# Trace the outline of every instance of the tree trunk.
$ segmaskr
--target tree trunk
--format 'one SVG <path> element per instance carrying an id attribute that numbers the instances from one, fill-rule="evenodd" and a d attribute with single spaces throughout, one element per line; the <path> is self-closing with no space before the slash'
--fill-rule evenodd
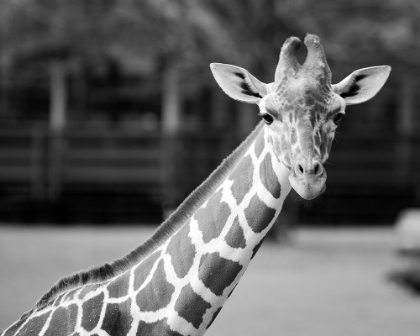
<path id="1" fill-rule="evenodd" d="M 178 175 L 179 171 L 178 167 L 179 163 L 180 140 L 178 136 L 181 124 L 181 113 L 180 109 L 181 101 L 179 86 L 179 68 L 177 64 L 173 63 L 168 63 L 164 71 L 162 79 L 162 135 L 161 158 L 161 187 L 163 199 L 162 205 L 163 217 L 168 217 L 179 204 L 176 180 L 183 177 Z"/>
<path id="2" fill-rule="evenodd" d="M 66 77 L 64 64 L 60 62 L 53 62 L 50 66 L 50 128 L 53 132 L 57 133 L 61 133 L 65 125 L 66 121 L 66 106 L 67 101 L 66 82 Z"/>
<path id="3" fill-rule="evenodd" d="M 63 132 L 66 122 L 67 93 L 66 90 L 66 78 L 65 67 L 62 62 L 53 62 L 50 66 L 50 136 L 49 159 L 48 182 L 48 197 L 50 201 L 55 202 L 60 196 L 62 188 L 62 174 L 64 154 L 64 141 L 62 132 Z"/>
<path id="4" fill-rule="evenodd" d="M 180 128 L 181 117 L 180 112 L 180 101 L 181 103 L 179 85 L 180 85 L 179 78 L 179 66 L 174 63 L 169 63 L 166 67 L 163 74 L 162 85 L 162 130 L 164 134 L 173 134 L 178 132 Z"/>

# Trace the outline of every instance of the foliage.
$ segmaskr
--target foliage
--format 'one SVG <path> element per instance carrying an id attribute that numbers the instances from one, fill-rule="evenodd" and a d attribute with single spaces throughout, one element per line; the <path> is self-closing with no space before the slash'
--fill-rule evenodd
<path id="1" fill-rule="evenodd" d="M 257 76 L 268 80 L 278 60 L 279 48 L 287 36 L 294 35 L 302 36 L 307 32 L 320 34 L 330 59 L 342 62 L 390 56 L 405 64 L 419 64 L 420 2 L 413 0 L 338 0 L 334 1 L 296 0 L 130 0 L 1 0 L 0 5 L 0 59 L 17 61 L 25 59 L 47 62 L 54 58 L 76 61 L 96 60 L 109 57 L 124 65 L 129 64 L 140 65 L 145 62 L 150 73 L 155 73 L 160 66 L 168 62 L 176 62 L 181 65 L 183 82 L 199 88 L 200 78 L 208 79 L 208 63 L 214 61 L 234 63 L 247 68 Z"/>
<path id="2" fill-rule="evenodd" d="M 375 59 L 383 53 L 389 56 L 395 57 L 397 61 L 410 64 L 419 64 L 420 60 L 418 56 L 420 49 L 418 42 L 420 35 L 420 2 L 415 0 L 357 0 L 353 1 L 341 0 L 330 1 L 302 0 L 277 0 L 276 12 L 280 18 L 292 27 L 316 33 L 322 37 L 331 57 L 345 61 L 349 61 L 355 57 L 368 59 L 375 55 Z M 284 11 L 284 7 L 288 7 L 290 10 Z"/>

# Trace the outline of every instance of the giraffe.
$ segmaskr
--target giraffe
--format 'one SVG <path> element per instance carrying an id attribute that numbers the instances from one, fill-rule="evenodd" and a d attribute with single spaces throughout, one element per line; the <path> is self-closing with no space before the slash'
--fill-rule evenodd
<path id="1" fill-rule="evenodd" d="M 301 65 L 296 58 L 296 52 L 301 44 L 300 38 L 291 37 L 283 44 L 273 83 L 267 84 L 260 81 L 243 68 L 231 65 L 216 63 L 210 65 L 214 77 L 224 92 L 233 99 L 258 105 L 262 120 L 245 140 L 180 206 L 157 230 L 150 239 L 124 257 L 108 264 L 62 279 L 13 325 L 3 332 L 1 336 L 99 335 L 169 335 L 174 336 L 203 335 L 210 326 L 235 288 L 281 210 L 283 202 L 292 188 L 304 199 L 313 199 L 325 190 L 326 172 L 323 166 L 328 157 L 336 129 L 347 105 L 361 103 L 373 97 L 381 89 L 391 70 L 389 66 L 377 66 L 356 70 L 338 84 L 331 85 L 331 74 L 319 37 L 308 34 L 304 40 L 308 53 L 305 62 Z"/>

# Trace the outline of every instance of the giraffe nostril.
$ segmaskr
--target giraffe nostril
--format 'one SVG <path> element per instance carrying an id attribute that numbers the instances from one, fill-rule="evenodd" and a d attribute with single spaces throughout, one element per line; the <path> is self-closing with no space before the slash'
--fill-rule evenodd
<path id="1" fill-rule="evenodd" d="M 302 175 L 304 173 L 304 169 L 301 164 L 296 165 L 298 166 L 298 170 Z"/>
<path id="2" fill-rule="evenodd" d="M 316 161 L 311 164 L 305 165 L 305 163 L 304 162 L 296 163 L 295 166 L 295 171 L 296 175 L 304 175 L 316 177 L 316 176 L 320 176 L 323 172 L 323 168 L 321 163 L 317 161 Z"/>
<path id="3" fill-rule="evenodd" d="M 317 163 L 315 163 L 314 168 L 314 174 L 317 175 L 318 175 L 318 174 L 320 171 L 320 165 Z"/>

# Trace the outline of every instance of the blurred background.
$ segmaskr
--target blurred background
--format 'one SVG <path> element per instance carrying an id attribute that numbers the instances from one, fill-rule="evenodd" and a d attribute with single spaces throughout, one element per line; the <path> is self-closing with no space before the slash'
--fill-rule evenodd
<path id="1" fill-rule="evenodd" d="M 305 225 L 313 228 L 306 230 L 299 249 L 287 250 L 277 258 L 278 246 L 270 245 L 261 251 L 260 263 L 267 268 L 251 268 L 248 283 L 235 299 L 247 298 L 257 285 L 265 282 L 270 290 L 258 306 L 258 320 L 268 328 L 267 333 L 276 333 L 280 315 L 293 335 L 353 334 L 418 335 L 420 316 L 418 303 L 392 292 L 384 283 L 384 274 L 392 267 L 393 236 L 390 227 L 403 209 L 420 206 L 420 2 L 415 0 L 0 0 L 0 281 L 6 285 L 0 295 L 5 304 L 0 312 L 0 330 L 29 308 L 60 277 L 93 263 L 103 263 L 127 252 L 139 243 L 138 230 L 147 224 L 157 224 L 215 169 L 259 122 L 257 107 L 235 102 L 223 94 L 210 73 L 209 62 L 231 63 L 247 69 L 263 82 L 272 82 L 281 46 L 287 37 L 294 35 L 303 38 L 307 32 L 320 36 L 336 83 L 358 68 L 388 64 L 394 68 L 388 81 L 379 94 L 366 104 L 347 107 L 347 116 L 341 124 L 326 168 L 328 173 L 327 192 L 312 203 L 304 202 L 292 191 L 281 215 L 286 225 Z M 242 324 L 248 306 L 240 301 L 226 309 L 237 315 L 221 314 L 222 323 L 214 325 L 220 336 L 229 320 L 249 335 L 253 327 Z M 118 224 L 118 228 L 75 229 L 70 224 Z M 340 231 L 338 237 L 318 227 L 358 227 L 360 231 Z M 340 313 L 337 307 L 343 307 L 341 325 L 330 330 L 327 320 Z M 274 260 L 286 270 L 283 279 L 269 260 Z M 313 318 L 315 325 L 302 323 L 298 317 Z M 288 293 L 302 293 L 297 301 L 288 298 Z M 362 300 L 368 298 L 373 305 L 360 307 Z M 292 307 L 294 322 L 286 322 Z M 412 220 L 418 229 L 420 214 Z M 279 301 L 272 299 L 279 286 Z M 299 59 L 304 60 L 306 51 L 300 50 Z M 54 224 L 46 229 L 38 224 Z M 285 297 L 286 306 L 277 305 Z M 121 224 L 137 224 L 123 228 Z M 341 266 L 350 261 L 350 268 Z M 263 306 L 271 300 L 272 306 Z"/>
<path id="2" fill-rule="evenodd" d="M 420 4 L 410 0 L 329 1 L 293 0 L 236 1 L 212 0 L 147 0 L 137 1 L 89 0 L 2 0 L 0 5 L 0 218 L 4 221 L 35 223 L 119 223 L 160 222 L 166 210 L 175 208 L 246 136 L 258 122 L 257 107 L 235 102 L 224 95 L 215 82 L 209 69 L 209 62 L 225 62 L 246 68 L 262 81 L 271 82 L 282 43 L 290 35 L 304 37 L 308 31 L 321 37 L 336 83 L 358 68 L 389 63 L 393 68 L 392 75 L 379 95 L 366 104 L 349 107 L 347 117 L 340 127 L 329 163 L 327 192 L 317 201 L 309 204 L 298 201 L 298 195 L 289 196 L 288 212 L 294 222 L 333 224 L 390 224 L 401 209 L 420 204 L 419 108 L 420 32 Z M 306 50 L 302 50 L 300 57 L 304 59 Z"/>

